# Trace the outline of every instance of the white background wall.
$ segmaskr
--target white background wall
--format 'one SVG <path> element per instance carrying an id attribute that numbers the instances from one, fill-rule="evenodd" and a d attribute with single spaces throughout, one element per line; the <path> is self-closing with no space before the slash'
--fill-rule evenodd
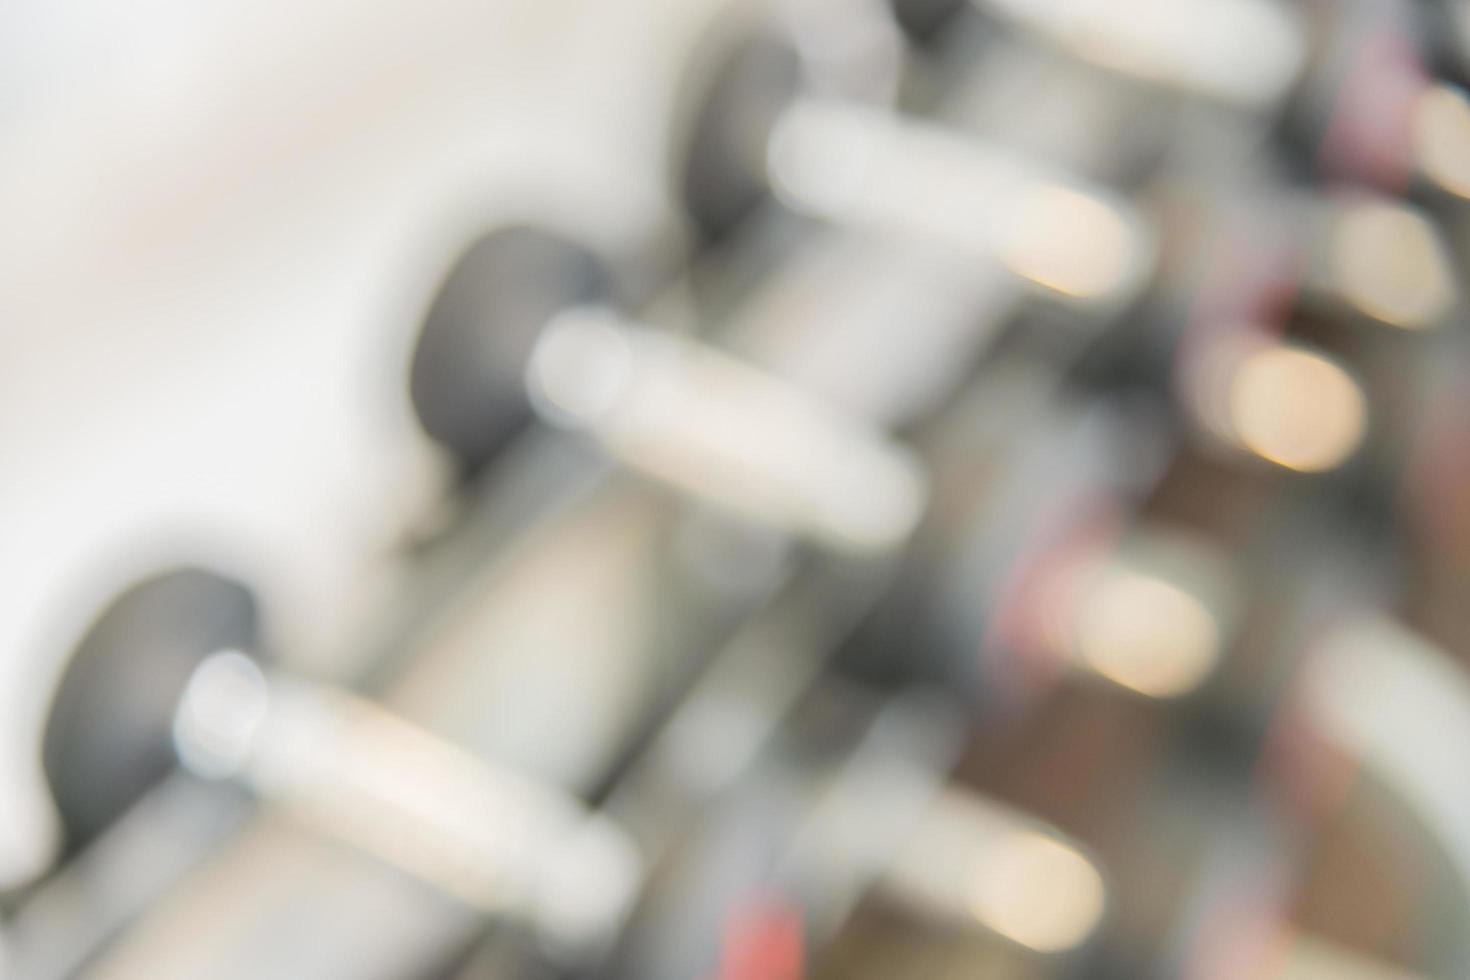
<path id="1" fill-rule="evenodd" d="M 668 111 L 691 44 L 725 0 L 225 0 L 204 4 L 173 0 L 12 0 L 0 7 L 0 793 L 0 882 L 26 874 L 52 830 L 38 772 L 36 736 L 61 657 L 96 606 L 131 576 L 174 557 L 216 557 L 263 584 L 284 640 L 306 654 L 327 648 L 363 597 L 354 582 L 433 493 L 443 467 L 412 424 L 402 378 L 419 311 L 450 253 L 496 215 L 552 215 L 610 245 L 647 232 L 661 217 Z"/>

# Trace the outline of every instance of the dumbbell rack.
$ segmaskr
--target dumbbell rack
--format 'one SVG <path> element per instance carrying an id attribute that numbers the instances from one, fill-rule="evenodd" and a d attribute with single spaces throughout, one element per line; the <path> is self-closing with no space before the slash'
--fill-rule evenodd
<path id="1" fill-rule="evenodd" d="M 428 307 L 409 382 L 425 431 L 459 460 L 461 480 L 429 529 L 404 549 L 399 595 L 366 615 L 376 642 L 345 677 L 289 680 L 273 672 L 249 592 L 201 571 L 154 579 L 104 613 L 78 652 L 52 712 L 46 760 L 73 846 L 66 862 L 16 898 L 5 934 L 16 976 L 666 977 L 1065 976 L 1368 976 L 1376 961 L 1446 977 L 1469 964 L 1465 778 L 1424 743 L 1470 730 L 1465 665 L 1446 652 L 1464 648 L 1458 496 L 1465 479 L 1460 292 L 1470 109 L 1456 87 L 1468 56 L 1432 26 L 1456 5 L 1205 3 L 1105 12 L 1086 3 L 841 3 L 780 5 L 752 24 L 720 25 L 690 80 L 673 172 L 690 234 L 609 263 L 576 242 L 575 228 L 498 227 L 467 248 Z M 1399 93 L 1391 106 L 1363 96 L 1375 81 Z"/>

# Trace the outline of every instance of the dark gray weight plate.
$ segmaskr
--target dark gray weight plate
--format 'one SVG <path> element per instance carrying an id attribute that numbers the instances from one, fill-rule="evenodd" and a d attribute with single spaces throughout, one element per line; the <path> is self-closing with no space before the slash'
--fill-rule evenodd
<path id="1" fill-rule="evenodd" d="M 537 337 L 552 317 L 569 306 L 608 300 L 612 291 L 611 273 L 592 251 L 554 233 L 529 226 L 511 226 L 495 230 L 471 244 L 448 272 L 425 317 L 410 370 L 410 394 L 424 431 L 454 454 L 467 475 L 479 471 L 524 426 L 529 414 L 522 375 Z"/>
<path id="2" fill-rule="evenodd" d="M 208 655 L 227 648 L 253 653 L 259 649 L 259 618 L 253 594 L 243 585 L 208 572 L 187 568 L 164 573 L 134 585 L 112 602 L 96 619 L 72 655 L 50 709 L 43 740 L 43 769 L 62 817 L 68 850 L 79 848 L 119 817 L 176 764 L 171 732 L 175 710 L 193 669 Z"/>
<path id="3" fill-rule="evenodd" d="M 792 45 L 768 34 L 758 34 L 724 51 L 723 62 L 711 73 L 694 107 L 677 172 L 682 206 L 698 232 L 708 241 L 717 241 L 729 233 L 766 198 L 768 188 L 764 161 L 770 133 L 780 114 L 795 98 L 803 82 L 800 56 Z"/>
<path id="4" fill-rule="evenodd" d="M 927 44 L 933 42 L 968 5 L 967 0 L 892 0 L 891 5 L 897 22 L 909 38 L 917 44 Z"/>

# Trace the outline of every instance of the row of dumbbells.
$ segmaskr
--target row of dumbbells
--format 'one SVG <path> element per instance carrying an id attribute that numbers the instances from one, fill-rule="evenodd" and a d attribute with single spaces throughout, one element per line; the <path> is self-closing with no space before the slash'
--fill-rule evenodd
<path id="1" fill-rule="evenodd" d="M 1469 877 L 1453 772 L 1424 768 L 1402 725 L 1467 726 L 1460 670 L 1386 621 L 1407 615 L 1455 640 L 1454 504 L 1442 448 L 1457 436 L 1458 213 L 1470 112 L 1449 82 L 1445 50 L 1404 62 L 1390 8 L 1238 2 L 1154 4 L 1133 17 L 1092 4 L 994 2 L 944 12 L 944 27 L 906 59 L 887 10 L 859 2 L 783 7 L 701 73 L 678 185 L 703 248 L 670 283 L 619 308 L 624 276 L 560 229 L 503 227 L 469 248 L 430 305 L 409 381 L 424 429 L 460 461 L 464 484 L 438 532 L 407 555 L 409 596 L 346 690 L 274 671 L 249 591 L 213 573 L 180 571 L 141 584 L 99 617 L 60 687 L 46 737 L 46 764 L 74 856 L 19 899 L 6 935 L 16 975 L 538 975 L 537 971 L 640 977 L 948 974 L 1246 975 L 1265 964 L 1351 960 L 1290 933 L 1320 827 L 1351 818 L 1336 759 L 1359 758 L 1408 816 L 1383 834 L 1448 870 L 1411 909 L 1429 923 L 1423 949 L 1378 951 L 1448 976 L 1468 960 L 1455 926 Z M 1400 605 L 1412 575 L 1441 583 L 1427 611 Z M 1353 72 L 1392 73 L 1398 99 L 1386 106 Z M 939 23 L 905 4 L 906 24 Z"/>

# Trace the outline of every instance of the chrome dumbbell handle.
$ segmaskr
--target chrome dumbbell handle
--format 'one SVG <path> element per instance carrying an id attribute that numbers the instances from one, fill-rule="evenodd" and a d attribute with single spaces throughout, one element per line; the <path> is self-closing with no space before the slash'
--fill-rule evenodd
<path id="1" fill-rule="evenodd" d="M 790 106 L 778 119 L 768 146 L 768 171 L 778 196 L 792 208 L 849 226 L 878 228 L 886 233 L 937 240 L 970 257 L 999 264 L 1025 283 L 1076 304 L 1114 309 L 1135 294 L 1153 267 L 1152 243 L 1141 216 L 1111 193 L 1004 149 L 934 124 L 904 119 L 882 109 L 806 98 Z"/>
<path id="2" fill-rule="evenodd" d="M 1301 72 L 1307 55 L 1301 20 L 1288 5 L 1272 0 L 1133 0 L 1121 4 L 1096 0 L 973 0 L 977 6 L 1017 24 L 1026 31 L 1084 61 L 1145 82 L 1165 85 L 1226 103 L 1253 108 L 1268 108 L 1280 99 Z"/>
<path id="3" fill-rule="evenodd" d="M 922 470 L 909 454 L 871 428 L 832 410 L 800 389 L 717 350 L 680 337 L 631 324 L 603 309 L 569 310 L 550 325 L 533 353 L 528 374 L 534 401 L 548 420 L 589 433 L 619 462 L 692 495 L 840 551 L 864 553 L 888 550 L 905 539 L 919 518 L 926 497 Z"/>
<path id="4" fill-rule="evenodd" d="M 627 837 L 610 820 L 592 813 L 570 795 L 491 764 L 368 701 L 342 690 L 266 672 L 242 653 L 223 650 L 202 662 L 189 682 L 175 718 L 175 741 L 184 765 L 201 776 L 238 779 L 270 804 L 390 865 L 422 879 L 487 914 L 529 920 L 557 941 L 574 945 L 602 937 L 637 887 L 639 861 Z"/>

